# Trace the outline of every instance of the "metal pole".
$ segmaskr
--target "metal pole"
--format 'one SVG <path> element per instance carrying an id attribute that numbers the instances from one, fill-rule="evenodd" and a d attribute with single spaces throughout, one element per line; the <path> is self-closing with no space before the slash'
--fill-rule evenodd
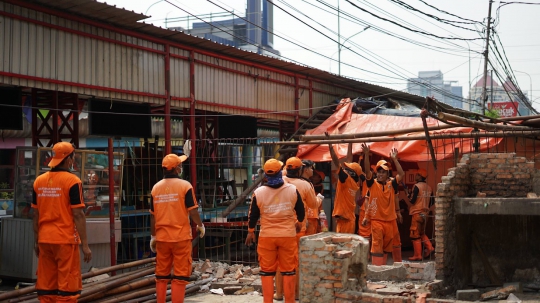
<path id="1" fill-rule="evenodd" d="M 486 41 L 486 45 L 484 53 L 484 79 L 482 97 L 482 109 L 484 115 L 486 112 L 486 97 L 487 75 L 488 58 L 489 50 L 490 29 L 491 25 L 491 11 L 493 0 L 489 0 L 488 18 L 487 29 Z"/>
<path id="2" fill-rule="evenodd" d="M 110 234 L 110 265 L 112 266 L 116 265 L 116 252 L 115 229 L 115 194 L 114 171 L 114 164 L 113 143 L 113 139 L 109 137 L 108 142 L 108 157 L 109 191 L 109 212 Z M 119 212 L 120 210 L 120 197 L 118 198 L 119 204 Z M 116 275 L 114 271 L 112 275 Z"/>
<path id="3" fill-rule="evenodd" d="M 340 1 L 338 0 L 338 6 L 337 4 L 338 12 L 338 75 L 341 76 L 341 49 L 340 30 L 340 9 L 339 5 Z"/>
<path id="4" fill-rule="evenodd" d="M 493 97 L 494 93 L 493 88 L 493 70 L 490 71 L 491 83 L 491 109 L 493 109 Z"/>

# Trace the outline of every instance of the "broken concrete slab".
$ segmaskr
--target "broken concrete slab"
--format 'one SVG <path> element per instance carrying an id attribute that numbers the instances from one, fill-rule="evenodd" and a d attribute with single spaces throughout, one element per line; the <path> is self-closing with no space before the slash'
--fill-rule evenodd
<path id="1" fill-rule="evenodd" d="M 210 287 L 210 289 L 215 289 L 222 288 L 222 289 L 229 286 L 239 286 L 240 284 L 236 281 L 231 281 L 227 282 L 223 281 L 225 282 L 213 282 Z"/>
<path id="2" fill-rule="evenodd" d="M 407 279 L 407 274 L 408 274 L 407 270 L 402 263 L 395 263 L 395 266 L 385 266 L 387 265 L 382 266 L 368 265 L 367 278 L 373 281 L 390 281 L 388 280 L 397 281 L 403 281 Z"/>
<path id="3" fill-rule="evenodd" d="M 223 267 L 219 267 L 216 272 L 216 278 L 220 278 L 219 279 L 223 278 L 225 273 L 225 269 Z"/>
<path id="4" fill-rule="evenodd" d="M 480 291 L 477 289 L 467 289 L 465 290 L 457 290 L 456 293 L 456 298 L 457 300 L 468 301 L 476 301 L 480 299 L 481 295 Z"/>
<path id="5" fill-rule="evenodd" d="M 480 297 L 482 301 L 494 299 L 505 299 L 508 297 L 510 293 L 517 292 L 516 286 L 512 285 L 507 287 L 506 287 L 487 292 L 481 295 Z"/>
<path id="6" fill-rule="evenodd" d="M 388 287 L 387 286 L 383 284 L 376 284 L 368 282 L 367 285 L 367 292 L 376 293 L 376 290 L 384 288 Z"/>
<path id="7" fill-rule="evenodd" d="M 224 288 L 223 287 L 223 291 L 225 295 L 229 295 L 233 294 L 238 291 L 239 291 L 244 287 L 240 286 L 228 286 Z"/>

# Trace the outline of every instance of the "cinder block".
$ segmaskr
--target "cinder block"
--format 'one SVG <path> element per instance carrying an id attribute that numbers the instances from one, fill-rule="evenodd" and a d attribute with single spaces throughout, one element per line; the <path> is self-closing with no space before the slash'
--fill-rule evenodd
<path id="1" fill-rule="evenodd" d="M 481 294 L 479 290 L 477 289 L 468 289 L 466 290 L 457 290 L 456 293 L 456 298 L 457 300 L 470 301 L 476 301 L 480 299 Z"/>

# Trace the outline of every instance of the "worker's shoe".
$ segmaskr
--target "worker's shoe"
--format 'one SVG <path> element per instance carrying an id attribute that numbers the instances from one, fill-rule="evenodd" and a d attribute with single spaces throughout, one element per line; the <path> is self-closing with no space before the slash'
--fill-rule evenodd
<path id="1" fill-rule="evenodd" d="M 263 297 L 263 303 L 273 303 L 274 285 L 274 276 L 261 276 L 261 280 Z"/>
<path id="2" fill-rule="evenodd" d="M 422 244 L 421 240 L 417 239 L 418 240 L 412 240 L 413 247 L 414 251 L 414 253 L 413 257 L 410 257 L 409 260 L 412 261 L 418 261 L 422 260 Z"/>
<path id="3" fill-rule="evenodd" d="M 185 281 L 172 280 L 171 285 L 171 289 L 172 303 L 182 303 L 184 302 L 186 286 Z"/>
<path id="4" fill-rule="evenodd" d="M 385 265 L 385 264 L 384 260 L 385 261 L 383 256 L 380 256 L 372 255 L 372 265 L 376 265 L 379 266 Z"/>
<path id="5" fill-rule="evenodd" d="M 296 279 L 296 275 L 283 275 L 283 288 L 285 303 L 294 303 L 295 301 L 295 297 Z"/>
<path id="6" fill-rule="evenodd" d="M 169 280 L 167 279 L 156 279 L 156 295 L 157 303 L 164 303 L 166 302 L 166 298 L 167 286 Z"/>
<path id="7" fill-rule="evenodd" d="M 423 243 L 425 248 L 423 257 L 425 258 L 429 257 L 434 250 L 434 248 L 431 242 L 428 237 L 424 234 L 423 236 L 422 234 L 422 243 Z"/>
<path id="8" fill-rule="evenodd" d="M 397 247 L 393 247 L 392 258 L 393 258 L 393 262 L 402 262 L 401 246 Z"/>
<path id="9" fill-rule="evenodd" d="M 283 280 L 282 276 L 280 272 L 276 272 L 275 279 L 275 287 L 276 291 L 274 295 L 273 294 L 273 299 L 279 301 L 283 301 Z"/>

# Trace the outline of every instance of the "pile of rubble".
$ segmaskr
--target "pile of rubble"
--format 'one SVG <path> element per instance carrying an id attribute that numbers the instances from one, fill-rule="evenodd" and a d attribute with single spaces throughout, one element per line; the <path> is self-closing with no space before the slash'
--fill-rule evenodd
<path id="1" fill-rule="evenodd" d="M 204 261 L 195 261 L 193 264 L 193 269 L 192 278 L 199 280 L 209 280 L 209 282 L 201 286 L 201 291 L 209 291 L 213 293 L 224 295 L 240 295 L 244 294 L 257 295 L 261 294 L 261 281 L 259 276 L 260 268 L 256 267 L 245 266 L 241 264 L 230 265 L 226 263 L 214 262 L 210 262 L 208 259 Z"/>

